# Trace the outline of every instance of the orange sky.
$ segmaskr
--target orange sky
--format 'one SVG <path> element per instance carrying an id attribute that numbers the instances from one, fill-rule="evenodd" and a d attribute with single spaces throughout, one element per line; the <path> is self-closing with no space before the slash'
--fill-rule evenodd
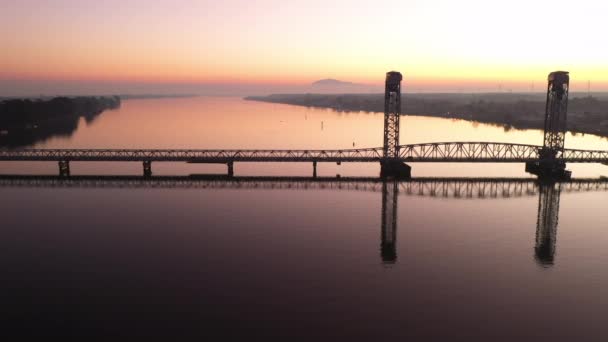
<path id="1" fill-rule="evenodd" d="M 36 92 L 37 82 L 65 81 L 138 83 L 179 84 L 303 85 L 327 77 L 368 84 L 381 84 L 386 70 L 398 70 L 404 73 L 406 85 L 419 91 L 482 91 L 543 89 L 547 73 L 554 70 L 571 71 L 573 89 L 586 90 L 589 80 L 594 90 L 608 90 L 608 49 L 604 43 L 604 18 L 608 5 L 598 1 L 529 1 L 515 0 L 504 2 L 474 0 L 376 1 L 317 0 L 299 1 L 257 0 L 198 1 L 194 0 L 129 1 L 23 0 L 3 7 L 0 13 L 0 37 L 3 51 L 0 55 L 0 91 L 6 92 L 14 81 Z"/>

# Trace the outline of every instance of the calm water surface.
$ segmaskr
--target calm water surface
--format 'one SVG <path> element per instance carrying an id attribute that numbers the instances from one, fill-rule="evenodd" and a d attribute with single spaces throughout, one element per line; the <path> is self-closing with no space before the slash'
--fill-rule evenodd
<path id="1" fill-rule="evenodd" d="M 568 185 L 540 196 L 538 187 L 520 191 L 511 183 L 489 184 L 499 189 L 480 199 L 481 183 L 439 182 L 410 191 L 400 186 L 395 215 L 382 204 L 391 198 L 391 184 L 364 187 L 300 186 L 296 180 L 262 186 L 214 183 L 207 187 L 69 187 L 0 186 L 2 298 L 1 316 L 6 333 L 45 336 L 68 333 L 78 337 L 139 338 L 218 335 L 250 340 L 260 336 L 303 340 L 414 338 L 418 340 L 538 340 L 601 340 L 608 335 L 604 318 L 608 312 L 607 191 L 579 191 Z M 244 101 L 238 98 L 198 98 L 183 99 L 127 100 L 120 110 L 105 112 L 89 125 L 82 120 L 74 136 L 51 139 L 35 146 L 41 148 L 287 148 L 318 149 L 382 146 L 382 115 L 350 113 Z M 406 116 L 402 122 L 402 143 L 441 141 L 497 141 L 540 144 L 541 131 L 506 131 L 499 127 L 442 119 Z M 413 164 L 413 177 L 527 177 L 523 165 Z M 308 164 L 235 164 L 236 176 L 311 176 L 312 166 Z M 141 174 L 140 163 L 72 163 L 72 174 Z M 225 165 L 152 164 L 156 176 L 225 173 Z M 378 176 L 379 166 L 372 164 L 319 164 L 319 176 Z M 3 163 L 2 173 L 57 174 L 55 163 Z M 566 136 L 567 147 L 608 149 L 608 142 L 596 136 Z M 575 177 L 597 177 L 608 174 L 606 165 L 571 165 Z M 388 260 L 381 247 L 387 243 L 388 235 L 397 237 L 390 241 L 396 258 Z M 469 186 L 469 196 L 453 196 L 455 190 Z M 539 215 L 545 203 L 551 203 L 552 215 Z"/>

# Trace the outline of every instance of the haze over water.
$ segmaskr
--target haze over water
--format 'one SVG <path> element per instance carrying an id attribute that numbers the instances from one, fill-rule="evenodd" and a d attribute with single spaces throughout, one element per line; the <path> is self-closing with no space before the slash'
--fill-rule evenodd
<path id="1" fill-rule="evenodd" d="M 48 336 L 65 330 L 76 336 L 175 337 L 179 335 L 300 338 L 309 340 L 321 338 L 383 340 L 388 338 L 445 339 L 520 339 L 587 340 L 606 334 L 603 316 L 608 313 L 606 231 L 605 191 L 561 191 L 553 264 L 542 264 L 535 255 L 539 201 L 538 193 L 482 198 L 449 198 L 402 192 L 398 194 L 396 263 L 384 263 L 381 256 L 382 192 L 332 188 L 293 189 L 243 188 L 68 188 L 0 187 L 0 213 L 3 224 L 0 233 L 0 268 L 5 276 L 2 285 L 2 319 L 5 325 L 28 335 Z M 38 148 L 260 148 L 337 149 L 382 146 L 382 114 L 342 113 L 326 110 L 246 101 L 236 98 L 197 97 L 174 99 L 126 100 L 118 110 L 105 112 L 88 125 L 83 119 L 72 137 L 54 138 L 34 146 Z M 506 131 L 501 127 L 435 118 L 405 116 L 401 122 L 402 144 L 441 141 L 487 141 L 541 144 L 541 131 Z M 447 176 L 526 177 L 523 164 L 412 164 L 413 177 Z M 235 164 L 235 175 L 312 175 L 312 164 Z M 141 163 L 71 163 L 72 174 L 142 174 Z M 226 172 L 226 166 L 153 162 L 153 175 L 182 175 Z M 319 163 L 319 176 L 378 176 L 379 165 Z M 2 173 L 58 173 L 56 163 L 2 163 Z M 595 136 L 566 136 L 566 147 L 606 150 L 607 141 Z M 606 175 L 606 165 L 568 165 L 576 178 Z"/>

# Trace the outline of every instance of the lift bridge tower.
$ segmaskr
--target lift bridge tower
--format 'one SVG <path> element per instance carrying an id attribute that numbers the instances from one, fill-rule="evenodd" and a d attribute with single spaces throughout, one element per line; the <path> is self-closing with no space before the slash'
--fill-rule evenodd
<path id="1" fill-rule="evenodd" d="M 544 178 L 566 179 L 570 178 L 570 172 L 565 169 L 566 165 L 563 159 L 564 143 L 566 131 L 569 82 L 569 73 L 564 71 L 556 71 L 549 74 L 548 79 L 544 127 L 544 137 L 543 146 L 540 151 L 538 161 L 526 163 L 526 171 L 537 175 Z"/>
<path id="2" fill-rule="evenodd" d="M 384 123 L 383 152 L 381 163 L 381 177 L 383 178 L 382 199 L 382 219 L 381 256 L 384 264 L 394 264 L 397 259 L 397 251 L 396 247 L 397 235 L 397 219 L 399 179 L 406 179 L 411 177 L 411 168 L 407 165 L 399 160 L 399 128 L 401 109 L 401 86 L 402 76 L 399 72 L 391 71 L 386 74 L 385 95 L 384 110 L 385 108 Z"/>
<path id="3" fill-rule="evenodd" d="M 386 73 L 384 112 L 384 126 L 383 149 L 383 157 L 381 163 L 381 177 L 410 178 L 411 168 L 407 165 L 399 161 L 399 135 L 401 108 L 401 85 L 402 77 L 401 73 L 394 71 Z"/>

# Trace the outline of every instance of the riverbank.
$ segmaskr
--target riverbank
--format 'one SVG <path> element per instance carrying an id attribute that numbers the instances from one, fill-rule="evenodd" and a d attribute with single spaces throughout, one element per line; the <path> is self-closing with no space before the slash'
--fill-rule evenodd
<path id="1" fill-rule="evenodd" d="M 117 96 L 106 96 L 102 97 L 58 97 L 50 99 L 40 99 L 36 100 L 26 99 L 12 99 L 0 101 L 0 146 L 14 147 L 27 146 L 54 136 L 68 136 L 76 130 L 79 120 L 82 116 L 87 122 L 91 122 L 103 111 L 120 107 L 121 99 Z"/>
<path id="2" fill-rule="evenodd" d="M 536 93 L 523 94 L 499 93 L 477 94 L 404 94 L 402 101 L 402 113 L 412 115 L 460 119 L 503 126 L 506 130 L 513 129 L 542 129 L 544 125 L 545 99 L 544 94 Z M 382 94 L 275 94 L 267 96 L 249 96 L 246 100 L 276 103 L 322 108 L 327 108 L 343 112 L 373 112 L 382 113 L 384 109 L 384 98 Z M 573 133 L 592 134 L 608 137 L 608 98 L 592 96 L 571 96 L 569 103 L 567 129 Z"/>

